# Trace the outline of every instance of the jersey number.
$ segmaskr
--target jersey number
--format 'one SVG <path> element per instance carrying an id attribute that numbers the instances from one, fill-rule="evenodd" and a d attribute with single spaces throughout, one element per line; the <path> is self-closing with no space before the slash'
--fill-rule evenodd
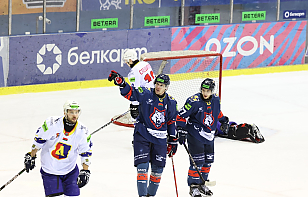
<path id="1" fill-rule="evenodd" d="M 154 75 L 153 71 L 150 71 L 150 75 L 148 74 L 145 75 L 144 80 L 148 82 L 148 83 L 154 79 Z"/>

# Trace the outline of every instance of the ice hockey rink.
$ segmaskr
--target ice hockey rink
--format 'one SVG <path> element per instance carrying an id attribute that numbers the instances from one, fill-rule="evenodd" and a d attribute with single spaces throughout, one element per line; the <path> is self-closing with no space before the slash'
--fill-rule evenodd
<path id="1" fill-rule="evenodd" d="M 292 197 L 308 196 L 307 182 L 308 178 L 308 142 L 307 116 L 308 108 L 308 71 L 291 72 L 251 75 L 245 75 L 230 77 L 223 77 L 222 94 L 222 110 L 230 119 L 239 123 L 255 123 L 260 129 L 265 138 L 265 142 L 261 144 L 256 144 L 219 138 L 215 138 L 215 161 L 212 166 L 209 179 L 217 181 L 217 185 L 211 188 L 215 197 Z M 12 178 L 23 169 L 24 154 L 30 150 L 36 130 L 48 116 L 59 116 L 63 114 L 62 104 L 68 99 L 76 99 L 82 107 L 82 113 L 79 120 L 85 124 L 91 132 L 108 123 L 112 116 L 126 112 L 130 103 L 120 96 L 118 86 L 101 88 L 83 89 L 41 93 L 31 93 L 0 96 L 0 141 L 1 157 L 0 167 L 0 187 Z M 111 124 L 92 136 L 93 144 L 93 151 L 90 182 L 81 191 L 81 197 L 117 197 L 121 196 L 132 197 L 137 197 L 136 176 L 136 169 L 133 165 L 133 158 L 132 139 L 133 129 Z M 35 197 L 44 196 L 42 181 L 39 171 L 40 167 L 40 155 L 36 161 L 37 167 L 29 173 L 23 173 L 0 192 L 0 197 Z M 174 158 L 174 162 L 178 193 L 178 197 L 189 197 L 186 180 L 189 164 L 189 157 L 183 146 L 179 146 L 178 151 Z M 156 197 L 177 197 L 176 192 L 171 159 L 167 157 L 167 162 Z M 189 87 L 189 83 L 186 87 L 177 87 L 183 91 Z M 199 87 L 195 87 L 195 92 L 199 92 Z M 80 158 L 77 163 L 80 167 Z"/>

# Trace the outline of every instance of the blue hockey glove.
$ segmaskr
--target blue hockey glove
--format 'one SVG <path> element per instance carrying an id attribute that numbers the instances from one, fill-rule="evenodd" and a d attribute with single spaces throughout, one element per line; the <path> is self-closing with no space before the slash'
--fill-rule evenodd
<path id="1" fill-rule="evenodd" d="M 181 127 L 177 127 L 178 136 L 179 140 L 178 140 L 180 145 L 183 145 L 186 141 L 187 137 L 187 133 L 189 133 Z"/>
<path id="2" fill-rule="evenodd" d="M 85 186 L 89 181 L 90 176 L 91 174 L 89 170 L 82 170 L 84 169 L 80 170 L 80 172 L 77 180 L 77 184 L 79 188 L 81 188 Z"/>
<path id="3" fill-rule="evenodd" d="M 223 116 L 226 118 L 223 120 L 219 120 L 219 121 L 221 124 L 220 129 L 223 133 L 228 134 L 229 128 L 230 127 L 229 122 L 229 118 L 227 116 Z"/>
<path id="4" fill-rule="evenodd" d="M 108 80 L 111 81 L 113 80 L 115 85 L 122 87 L 125 87 L 126 83 L 125 85 L 125 81 L 123 77 L 124 76 L 122 76 L 118 73 L 115 71 L 113 69 L 109 75 Z"/>
<path id="5" fill-rule="evenodd" d="M 37 156 L 31 157 L 31 153 L 29 151 L 27 154 L 26 152 L 24 159 L 25 159 L 24 162 L 25 168 L 27 173 L 29 173 L 29 169 L 30 170 L 34 169 L 35 165 L 35 161 L 36 157 Z"/>
<path id="6" fill-rule="evenodd" d="M 171 157 L 176 154 L 178 144 L 177 142 L 177 138 L 172 136 L 169 136 L 168 138 L 167 153 L 169 157 Z"/>

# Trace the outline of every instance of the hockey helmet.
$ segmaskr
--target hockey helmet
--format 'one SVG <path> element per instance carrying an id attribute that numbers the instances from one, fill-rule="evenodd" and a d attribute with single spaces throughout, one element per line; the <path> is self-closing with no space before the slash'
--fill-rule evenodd
<path id="1" fill-rule="evenodd" d="M 215 88 L 215 81 L 213 79 L 207 78 L 201 83 L 200 92 L 202 89 L 203 88 L 208 89 L 212 91 L 213 92 Z"/>
<path id="2" fill-rule="evenodd" d="M 137 56 L 137 51 L 136 53 L 135 49 L 126 49 L 123 54 L 123 60 L 124 62 L 128 62 L 130 58 L 133 62 L 134 61 L 138 59 Z"/>
<path id="3" fill-rule="evenodd" d="M 63 108 L 65 113 L 67 113 L 67 110 L 70 109 L 79 110 L 80 112 L 81 108 L 78 102 L 74 100 L 68 100 L 64 103 Z"/>
<path id="4" fill-rule="evenodd" d="M 170 85 L 170 79 L 168 75 L 164 74 L 160 74 L 155 78 L 154 83 L 155 85 L 157 81 L 158 82 L 166 85 L 166 86 Z"/>

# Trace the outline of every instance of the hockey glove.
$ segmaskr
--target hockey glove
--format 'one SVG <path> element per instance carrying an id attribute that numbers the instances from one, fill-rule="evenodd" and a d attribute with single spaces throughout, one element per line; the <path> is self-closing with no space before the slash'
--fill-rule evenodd
<path id="1" fill-rule="evenodd" d="M 227 116 L 223 116 L 225 117 L 225 120 L 219 120 L 219 121 L 221 124 L 220 129 L 223 133 L 228 134 L 229 128 L 230 127 L 229 124 L 229 118 Z"/>
<path id="2" fill-rule="evenodd" d="M 122 76 L 118 73 L 115 71 L 113 69 L 109 75 L 108 80 L 111 81 L 113 80 L 115 85 L 122 87 L 125 87 L 126 83 L 125 85 L 125 81 L 123 77 L 124 76 Z"/>
<path id="3" fill-rule="evenodd" d="M 186 141 L 187 137 L 187 133 L 189 133 L 181 127 L 177 127 L 178 137 L 179 139 L 178 140 L 180 145 L 183 145 Z"/>
<path id="4" fill-rule="evenodd" d="M 139 110 L 138 109 L 139 105 L 136 105 L 130 104 L 130 113 L 132 118 L 136 119 L 137 118 L 139 114 Z"/>
<path id="5" fill-rule="evenodd" d="M 84 169 L 80 170 L 79 176 L 78 176 L 77 180 L 77 184 L 79 188 L 81 188 L 85 186 L 89 181 L 90 176 L 91 174 L 89 170 L 82 170 Z"/>
<path id="6" fill-rule="evenodd" d="M 29 169 L 30 170 L 34 169 L 35 165 L 35 161 L 36 157 L 37 156 L 31 157 L 31 153 L 29 151 L 27 154 L 26 152 L 24 159 L 25 159 L 24 162 L 25 168 L 27 173 L 29 173 Z"/>
<path id="7" fill-rule="evenodd" d="M 177 142 L 177 138 L 172 136 L 169 136 L 168 138 L 167 153 L 169 157 L 171 157 L 176 154 L 178 144 Z"/>

